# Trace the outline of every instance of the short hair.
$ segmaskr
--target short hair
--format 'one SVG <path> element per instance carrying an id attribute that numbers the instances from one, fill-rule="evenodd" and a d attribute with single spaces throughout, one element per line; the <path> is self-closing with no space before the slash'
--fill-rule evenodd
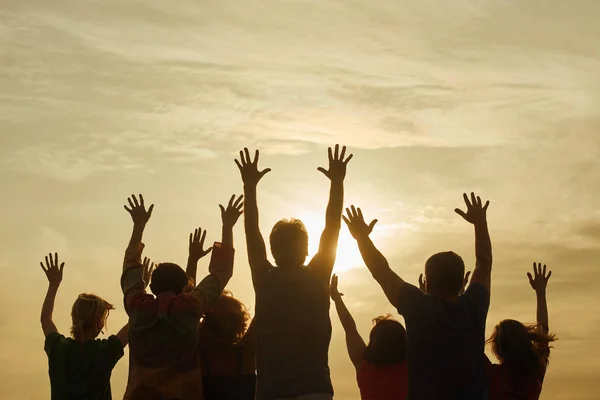
<path id="1" fill-rule="evenodd" d="M 459 255 L 451 251 L 436 253 L 426 261 L 425 268 L 425 275 L 427 290 L 430 293 L 434 292 L 442 295 L 453 296 L 458 295 L 463 288 L 463 284 L 465 269 L 464 261 Z"/>
<path id="2" fill-rule="evenodd" d="M 374 326 L 370 333 L 369 343 L 363 354 L 363 359 L 375 365 L 381 366 L 397 364 L 406 361 L 406 330 L 402 324 L 388 314 L 373 319 Z"/>
<path id="3" fill-rule="evenodd" d="M 153 294 L 157 296 L 164 292 L 171 292 L 177 294 L 182 293 L 189 283 L 188 277 L 184 270 L 179 265 L 172 263 L 167 262 L 159 264 L 152 273 L 150 287 Z"/>
<path id="4" fill-rule="evenodd" d="M 201 332 L 212 340 L 221 344 L 229 345 L 238 343 L 244 336 L 246 332 L 250 318 L 248 309 L 243 303 L 233 296 L 230 291 L 224 290 L 218 300 L 211 305 L 209 309 L 205 314 L 200 326 Z"/>
<path id="5" fill-rule="evenodd" d="M 270 235 L 270 241 L 271 251 L 277 265 L 281 267 L 294 266 L 303 264 L 308 254 L 308 234 L 304 224 L 299 219 L 282 219 L 275 224 Z"/>
<path id="6" fill-rule="evenodd" d="M 516 376 L 533 376 L 537 379 L 542 377 L 547 367 L 549 354 L 550 345 L 553 341 L 557 340 L 555 335 L 546 333 L 542 327 L 534 324 L 530 325 L 525 325 L 519 321 L 508 319 L 500 322 L 495 328 L 490 338 L 487 342 L 491 344 L 493 352 L 500 361 L 510 367 L 510 372 Z"/>
<path id="7" fill-rule="evenodd" d="M 95 339 L 99 332 L 98 325 L 104 326 L 109 315 L 109 311 L 114 309 L 114 306 L 100 297 L 93 294 L 81 293 L 73 304 L 71 314 L 72 322 L 72 326 L 70 330 L 73 337 L 77 340 L 82 340 Z"/>

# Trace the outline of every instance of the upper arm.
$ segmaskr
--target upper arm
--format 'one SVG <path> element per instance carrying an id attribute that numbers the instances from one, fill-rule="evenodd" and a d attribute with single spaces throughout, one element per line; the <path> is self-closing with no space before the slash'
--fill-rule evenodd
<path id="1" fill-rule="evenodd" d="M 222 292 L 223 288 L 217 277 L 213 274 L 209 274 L 198 284 L 190 294 L 185 295 L 192 304 L 196 315 L 200 318 L 206 311 L 211 304 L 218 299 Z"/>
<path id="2" fill-rule="evenodd" d="M 476 266 L 473 272 L 471 279 L 471 283 L 480 283 L 489 293 L 491 286 L 491 260 L 481 260 L 478 258 L 476 262 Z"/>
<path id="3" fill-rule="evenodd" d="M 123 348 L 127 346 L 128 345 L 129 333 L 129 325 L 127 322 L 127 324 L 123 326 L 116 336 L 120 341 Z"/>
<path id="4" fill-rule="evenodd" d="M 318 252 L 313 258 L 310 263 L 310 265 L 321 273 L 325 279 L 329 282 L 336 259 L 337 248 L 339 236 L 339 227 L 336 229 L 326 226 L 321 236 Z"/>
<path id="5" fill-rule="evenodd" d="M 478 282 L 473 282 L 472 282 L 462 296 L 467 299 L 477 314 L 480 323 L 485 323 L 490 303 L 490 295 L 488 289 L 483 285 Z"/>
<path id="6" fill-rule="evenodd" d="M 354 328 L 350 328 L 345 331 L 346 340 L 346 344 L 349 356 L 357 372 L 362 362 L 365 349 L 366 349 L 366 345 L 364 341 L 357 330 L 356 326 L 352 327 Z"/>
<path id="7" fill-rule="evenodd" d="M 57 328 L 55 324 L 51 318 L 45 318 L 41 320 L 42 329 L 45 337 L 46 337 L 52 333 L 56 333 L 58 332 Z"/>

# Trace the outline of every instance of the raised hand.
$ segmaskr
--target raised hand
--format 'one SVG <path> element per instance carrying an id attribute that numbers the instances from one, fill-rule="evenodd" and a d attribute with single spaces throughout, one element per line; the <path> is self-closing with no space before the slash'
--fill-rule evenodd
<path id="1" fill-rule="evenodd" d="M 145 225 L 151 217 L 154 206 L 153 204 L 146 210 L 143 197 L 140 193 L 139 198 L 139 202 L 135 195 L 131 194 L 133 195 L 129 199 L 128 197 L 129 209 L 126 204 L 124 207 L 131 216 L 133 221 L 135 225 Z"/>
<path id="2" fill-rule="evenodd" d="M 471 193 L 471 197 L 470 201 L 467 194 L 462 194 L 467 207 L 467 211 L 465 212 L 458 208 L 454 211 L 464 218 L 468 222 L 475 224 L 486 222 L 486 212 L 490 202 L 486 201 L 485 205 L 482 205 L 481 198 L 473 193 Z"/>
<path id="3" fill-rule="evenodd" d="M 152 274 L 155 268 L 155 264 L 148 259 L 150 258 L 144 257 L 143 264 L 143 280 L 145 284 L 146 288 L 150 282 Z"/>
<path id="4" fill-rule="evenodd" d="M 330 285 L 330 295 L 332 299 L 332 300 L 336 300 L 340 299 L 344 295 L 338 291 L 338 276 L 335 274 L 333 274 Z"/>
<path id="5" fill-rule="evenodd" d="M 62 280 L 63 274 L 64 264 L 66 263 L 62 262 L 59 266 L 58 253 L 54 253 L 54 259 L 52 253 L 49 253 L 49 255 L 45 257 L 45 266 L 41 261 L 40 264 L 46 275 L 50 285 L 59 286 Z"/>
<path id="6" fill-rule="evenodd" d="M 258 170 L 259 151 L 256 149 L 254 160 L 251 160 L 250 155 L 248 148 L 244 148 L 244 150 L 240 152 L 240 160 L 235 159 L 236 164 L 240 170 L 243 182 L 246 185 L 252 186 L 256 186 L 262 177 L 267 173 L 271 171 L 271 169 L 267 168 L 261 171 Z"/>
<path id="7" fill-rule="evenodd" d="M 546 275 L 546 266 L 544 263 L 543 268 L 541 263 L 536 264 L 534 261 L 533 266 L 533 270 L 534 274 L 532 277 L 531 273 L 527 273 L 531 287 L 537 292 L 545 292 L 549 278 L 550 278 L 552 273 L 550 270 Z"/>
<path id="8" fill-rule="evenodd" d="M 426 287 L 423 273 L 422 272 L 419 276 L 418 282 L 419 284 L 419 288 L 422 292 L 426 292 Z"/>
<path id="9" fill-rule="evenodd" d="M 327 171 L 322 167 L 316 168 L 325 175 L 331 180 L 337 179 L 338 180 L 344 180 L 346 173 L 346 167 L 349 161 L 352 159 L 353 155 L 351 153 L 345 160 L 346 146 L 342 147 L 341 154 L 339 151 L 339 146 L 337 143 L 335 146 L 335 152 L 333 152 L 331 147 L 328 148 L 329 165 L 329 169 Z"/>
<path id="10" fill-rule="evenodd" d="M 211 252 L 212 248 L 204 249 L 204 244 L 206 236 L 206 230 L 202 231 L 203 229 L 199 228 L 195 229 L 194 233 L 190 233 L 189 240 L 189 259 L 197 262 L 199 260 Z"/>
<path id="11" fill-rule="evenodd" d="M 346 208 L 347 216 L 341 215 L 348 228 L 353 237 L 356 239 L 367 236 L 372 232 L 373 228 L 378 221 L 377 219 L 372 220 L 369 225 L 366 224 L 361 210 L 360 208 L 356 208 L 353 204 L 350 208 Z"/>
<path id="12" fill-rule="evenodd" d="M 243 211 L 242 209 L 243 205 L 242 198 L 243 200 L 243 195 L 241 195 L 236 199 L 236 195 L 232 195 L 229 201 L 227 208 L 220 204 L 219 206 L 221 211 L 222 222 L 224 227 L 233 228 Z"/>

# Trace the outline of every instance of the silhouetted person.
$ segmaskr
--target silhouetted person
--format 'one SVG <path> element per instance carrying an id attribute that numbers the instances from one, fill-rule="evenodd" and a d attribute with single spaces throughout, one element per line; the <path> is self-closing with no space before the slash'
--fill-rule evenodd
<path id="1" fill-rule="evenodd" d="M 204 396 L 206 400 L 251 400 L 255 398 L 256 380 L 256 345 L 255 330 L 248 323 L 250 319 L 247 309 L 242 302 L 232 296 L 230 291 L 224 291 L 205 313 L 200 324 L 200 340 L 199 344 L 203 381 Z M 220 205 L 222 224 L 222 241 L 224 245 L 233 247 L 233 228 L 242 213 L 242 195 L 236 199 L 235 195 L 230 198 L 227 208 Z M 197 263 L 209 250 L 203 250 L 206 231 L 202 234 L 201 229 L 197 229 L 190 237 L 189 254 L 186 272 L 194 283 L 196 278 Z"/>
<path id="2" fill-rule="evenodd" d="M 529 282 L 536 293 L 537 301 L 537 323 L 533 325 L 525 325 L 518 321 L 508 319 L 500 322 L 494 329 L 492 336 L 488 341 L 491 345 L 494 353 L 499 360 L 501 364 L 492 364 L 486 356 L 490 400 L 537 400 L 540 395 L 544 378 L 549 361 L 550 349 L 549 344 L 556 339 L 554 335 L 549 334 L 546 294 L 546 286 L 551 275 L 551 271 L 546 274 L 546 265 L 534 264 L 533 268 L 534 274 L 533 278 L 528 272 Z"/>
<path id="3" fill-rule="evenodd" d="M 130 214 L 134 223 L 133 231 L 125 256 L 121 282 L 124 295 L 125 308 L 129 316 L 130 332 L 130 362 L 129 377 L 124 399 L 139 400 L 155 399 L 170 400 L 195 400 L 203 398 L 202 377 L 198 351 L 199 331 L 199 321 L 201 317 L 219 297 L 232 275 L 233 268 L 234 250 L 232 246 L 214 242 L 208 275 L 188 294 L 184 292 L 188 286 L 189 279 L 184 270 L 175 263 L 160 263 L 152 273 L 149 286 L 154 295 L 145 293 L 144 268 L 141 262 L 143 232 L 153 210 L 152 204 L 147 211 L 141 194 L 139 202 L 135 196 L 128 199 L 130 207 L 125 207 Z"/>
<path id="4" fill-rule="evenodd" d="M 264 241 L 259 228 L 257 200 L 257 183 L 270 169 L 259 171 L 257 166 L 259 155 L 257 150 L 253 161 L 247 148 L 240 152 L 240 161 L 236 160 L 244 183 L 244 208 L 246 239 L 253 284 L 256 292 L 256 311 L 255 320 L 258 340 L 257 355 L 257 400 L 264 400 L 301 398 L 306 400 L 319 399 L 332 399 L 333 393 L 328 362 L 328 350 L 331 337 L 331 322 L 329 316 L 329 283 L 336 256 L 343 204 L 343 183 L 346 172 L 346 166 L 352 155 L 345 159 L 345 146 L 340 152 L 337 144 L 334 152 L 329 148 L 329 169 L 319 168 L 331 181 L 330 198 L 326 213 L 325 229 L 322 234 L 318 252 L 308 265 L 304 266 L 308 251 L 308 235 L 302 222 L 298 220 L 282 220 L 276 223 L 270 235 L 271 251 L 277 267 L 268 262 Z"/>
<path id="5" fill-rule="evenodd" d="M 256 337 L 254 325 L 249 322 L 250 317 L 244 304 L 232 296 L 230 292 L 225 291 L 206 313 L 200 325 L 200 349 L 202 364 L 204 392 L 205 400 L 251 400 L 255 399 L 256 381 Z"/>
<path id="6" fill-rule="evenodd" d="M 485 213 L 490 202 L 482 205 L 480 198 L 472 194 L 471 202 L 465 193 L 464 198 L 468 209 L 466 213 L 458 209 L 454 210 L 475 227 L 476 256 L 477 260 L 471 283 L 463 295 L 458 296 L 463 286 L 465 268 L 462 258 L 453 252 L 438 253 L 428 259 L 425 266 L 425 293 L 402 279 L 392 270 L 384 256 L 376 249 L 369 236 L 377 220 L 372 221 L 369 225 L 365 223 L 360 209 L 347 209 L 348 217 L 344 219 L 357 242 L 364 261 L 390 301 L 405 318 L 407 334 L 408 400 L 423 399 L 441 400 L 448 399 L 484 399 L 487 391 L 485 380 L 483 351 L 485 340 L 485 323 L 489 306 L 492 251 Z"/>
<path id="7" fill-rule="evenodd" d="M 408 384 L 406 356 L 406 331 L 400 322 L 390 318 L 390 315 L 377 317 L 373 321 L 375 325 L 370 333 L 368 346 L 363 340 L 358 331 L 354 320 L 342 299 L 343 294 L 338 292 L 338 275 L 333 275 L 331 285 L 331 297 L 335 304 L 338 315 L 345 332 L 347 349 L 351 360 L 356 370 L 356 377 L 362 400 L 379 400 L 406 399 Z"/>
<path id="8" fill-rule="evenodd" d="M 124 354 L 123 348 L 128 344 L 128 325 L 124 326 L 117 335 L 112 335 L 107 339 L 96 339 L 104 329 L 110 310 L 114 309 L 113 305 L 93 294 L 80 294 L 73 305 L 71 313 L 72 321 L 71 333 L 73 338 L 63 336 L 58 331 L 52 319 L 55 298 L 63 276 L 64 261 L 59 267 L 58 253 L 45 257 L 45 265 L 40 263 L 49 281 L 49 287 L 42 307 L 41 323 L 45 338 L 44 349 L 48 356 L 52 400 L 74 399 L 107 400 L 112 399 L 110 381 L 112 369 Z"/>

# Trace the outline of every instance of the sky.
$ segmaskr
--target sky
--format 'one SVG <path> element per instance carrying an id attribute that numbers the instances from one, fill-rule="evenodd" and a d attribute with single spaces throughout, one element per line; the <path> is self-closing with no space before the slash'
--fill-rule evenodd
<path id="1" fill-rule="evenodd" d="M 254 0 L 159 1 L 155 0 L 0 0 L 0 243 L 0 301 L 0 392 L 5 400 L 49 398 L 49 385 L 39 313 L 48 283 L 38 263 L 49 251 L 58 251 L 67 264 L 53 315 L 60 331 L 68 334 L 70 306 L 80 292 L 97 293 L 118 306 L 108 320 L 108 334 L 116 333 L 126 321 L 119 284 L 122 255 L 131 230 L 130 218 L 122 207 L 130 193 L 141 193 L 156 206 L 145 237 L 146 255 L 157 261 L 186 262 L 188 233 L 199 226 L 208 230 L 208 240 L 220 240 L 219 205 L 243 189 L 233 158 L 243 146 L 261 149 L 261 166 L 273 168 L 258 187 L 262 234 L 266 235 L 278 218 L 300 217 L 307 225 L 313 255 L 324 220 L 329 181 L 315 169 L 327 164 L 327 147 L 341 142 L 355 155 L 348 167 L 345 203 L 361 206 L 367 218 L 380 219 L 372 237 L 400 276 L 415 284 L 426 259 L 437 251 L 456 250 L 472 270 L 474 264 L 473 229 L 452 211 L 462 204 L 462 192 L 474 191 L 491 201 L 488 216 L 494 251 L 493 291 L 486 333 L 504 317 L 530 322 L 535 319 L 535 296 L 525 276 L 534 261 L 546 263 L 553 272 L 548 289 L 550 329 L 558 335 L 541 399 L 596 399 L 600 371 L 600 293 L 598 289 L 600 245 L 600 24 L 600 3 L 594 0 L 554 1 L 528 0 Z M 374 316 L 395 312 L 363 264 L 354 242 L 343 226 L 335 271 L 345 300 L 366 339 Z M 346 351 L 341 327 L 332 306 L 333 337 L 329 360 L 337 399 L 359 399 L 353 368 Z M 229 289 L 253 310 L 254 300 L 241 223 L 235 229 L 236 266 Z M 127 381 L 127 353 L 112 373 L 113 396 L 120 399 Z M 199 264 L 199 275 L 207 269 L 206 259 Z"/>

